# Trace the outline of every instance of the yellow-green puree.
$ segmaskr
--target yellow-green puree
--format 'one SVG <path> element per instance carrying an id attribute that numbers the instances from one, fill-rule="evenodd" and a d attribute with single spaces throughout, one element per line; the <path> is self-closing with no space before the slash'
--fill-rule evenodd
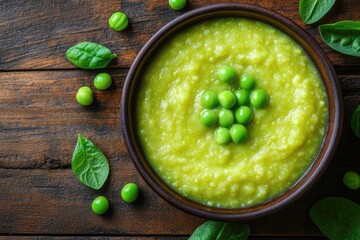
<path id="1" fill-rule="evenodd" d="M 228 208 L 244 207 L 258 204 L 277 196 L 292 186 L 308 168 L 320 148 L 327 125 L 327 102 L 323 84 L 312 62 L 299 45 L 281 31 L 264 23 L 242 18 L 221 18 L 198 23 L 175 35 L 153 56 L 142 77 L 137 99 L 137 113 L 138 135 L 146 156 L 155 170 L 167 184 L 182 195 L 207 205 Z M 204 91 L 212 91 L 235 90 L 239 86 L 226 84 L 217 79 L 217 70 L 223 66 L 232 66 L 240 76 L 245 73 L 252 74 L 256 79 L 257 87 L 264 89 L 270 97 L 269 105 L 265 109 L 254 110 L 254 118 L 248 126 L 249 138 L 242 144 L 231 143 L 225 146 L 217 144 L 214 139 L 214 128 L 204 127 L 199 120 L 199 115 L 203 108 L 201 104 L 201 96 Z"/>

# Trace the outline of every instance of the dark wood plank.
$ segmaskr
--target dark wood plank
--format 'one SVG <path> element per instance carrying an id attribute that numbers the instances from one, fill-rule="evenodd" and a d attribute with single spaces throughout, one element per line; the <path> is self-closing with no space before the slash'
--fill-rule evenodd
<path id="1" fill-rule="evenodd" d="M 0 234 L 46 235 L 50 234 L 75 235 L 140 235 L 187 235 L 192 233 L 196 227 L 206 219 L 200 219 L 185 213 L 175 208 L 158 197 L 142 180 L 128 159 L 117 159 L 109 161 L 112 170 L 110 180 L 105 189 L 99 192 L 91 190 L 80 184 L 69 169 L 58 169 L 54 170 L 38 169 L 27 170 L 23 169 L 0 169 L 0 184 L 2 188 L 2 193 L 0 197 L 0 203 L 3 207 L 0 213 Z M 348 170 L 358 167 L 358 163 L 348 163 L 334 162 L 320 181 L 315 185 L 302 197 L 292 204 L 276 213 L 253 221 L 249 221 L 252 234 L 263 236 L 291 236 L 314 237 L 322 235 L 309 218 L 308 211 L 315 202 L 326 196 L 342 196 L 360 203 L 360 197 L 357 192 L 346 189 L 341 182 L 342 175 Z M 130 181 L 137 182 L 141 189 L 141 195 L 137 202 L 130 204 L 125 204 L 118 195 L 122 185 Z M 97 216 L 91 212 L 91 202 L 99 194 L 105 195 L 109 199 L 111 206 L 109 213 L 104 216 Z"/>
<path id="2" fill-rule="evenodd" d="M 118 55 L 117 59 L 112 62 L 110 67 L 129 67 L 139 50 L 154 33 L 167 23 L 184 13 L 202 6 L 218 3 L 225 3 L 230 1 L 224 0 L 190 1 L 184 10 L 176 12 L 169 8 L 167 1 L 159 0 L 148 1 L 130 0 L 117 1 L 113 0 L 102 1 L 90 0 L 68 1 L 57 0 L 51 1 L 43 1 L 33 0 L 22 1 L 0 0 L 0 31 L 2 35 L 0 42 L 0 70 L 39 69 L 67 69 L 74 68 L 65 57 L 66 50 L 73 45 L 82 41 L 93 41 L 105 45 Z M 302 23 L 299 17 L 298 6 L 298 1 L 266 1 L 248 0 L 246 1 L 231 1 L 240 3 L 255 4 L 278 12 L 289 18 L 307 30 L 320 44 L 336 66 L 357 66 L 360 62 L 359 58 L 345 56 L 332 50 L 321 41 L 317 29 L 317 25 L 309 26 Z M 321 23 L 330 23 L 344 19 L 355 20 L 359 19 L 360 1 L 344 0 L 339 2 Z M 107 22 L 110 15 L 119 9 L 128 15 L 130 22 L 129 28 L 123 32 L 116 32 L 110 29 Z"/>
<path id="3" fill-rule="evenodd" d="M 83 239 L 92 240 L 98 240 L 102 239 L 111 240 L 163 240 L 187 240 L 189 236 L 178 237 L 180 236 L 157 236 L 149 237 L 137 236 L 117 237 L 99 236 L 95 237 L 83 236 L 67 236 L 69 237 L 61 236 L 8 236 L 4 237 L 0 236 L 0 240 L 30 240 L 34 239 L 43 240 L 79 240 Z M 305 237 L 307 238 L 301 237 L 276 237 L 256 236 L 251 236 L 247 239 L 252 240 L 316 240 L 327 239 L 324 237 Z"/>
<path id="4" fill-rule="evenodd" d="M 113 77 L 113 86 L 105 91 L 94 91 L 95 103 L 89 107 L 82 107 L 76 101 L 75 96 L 79 87 L 85 85 L 93 88 L 93 79 L 97 71 L 57 71 L 35 72 L 12 72 L 0 73 L 1 88 L 0 93 L 0 106 L 1 110 L 0 123 L 0 141 L 3 145 L 0 149 L 0 167 L 7 168 L 60 168 L 69 166 L 77 134 L 81 133 L 91 139 L 95 139 L 102 149 L 113 158 L 123 157 L 127 154 L 125 150 L 120 129 L 120 106 L 121 90 L 126 73 L 123 69 L 114 71 L 108 71 Z"/>
<path id="5" fill-rule="evenodd" d="M 203 220 L 190 216 L 166 203 L 147 187 L 135 170 L 128 158 L 110 160 L 111 176 L 108 184 L 103 191 L 94 191 L 85 187 L 77 181 L 70 169 L 47 170 L 41 169 L 32 170 L 16 169 L 0 169 L 2 192 L 0 203 L 7 207 L 0 212 L 1 221 L 0 226 L 0 234 L 27 234 L 96 235 L 140 235 L 175 235 L 188 233 L 197 227 Z M 139 184 L 141 191 L 139 199 L 134 204 L 128 204 L 122 201 L 119 195 L 120 188 L 127 182 L 135 182 Z M 91 201 L 100 194 L 107 197 L 111 205 L 110 209 L 105 216 L 97 216 L 91 212 Z"/>

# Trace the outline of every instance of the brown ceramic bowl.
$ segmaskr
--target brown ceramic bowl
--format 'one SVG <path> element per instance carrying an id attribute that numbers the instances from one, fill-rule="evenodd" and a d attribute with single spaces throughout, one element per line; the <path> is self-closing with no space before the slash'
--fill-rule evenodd
<path id="1" fill-rule="evenodd" d="M 171 22 L 158 31 L 145 45 L 136 58 L 129 72 L 124 86 L 121 105 L 122 129 L 128 150 L 140 174 L 150 186 L 154 190 L 163 198 L 175 206 L 189 213 L 205 218 L 219 220 L 244 220 L 256 218 L 276 211 L 294 201 L 313 185 L 316 180 L 323 174 L 332 159 L 337 146 L 341 132 L 343 111 L 341 94 L 335 71 L 325 54 L 314 39 L 300 27 L 288 19 L 272 11 L 254 5 L 232 4 L 218 4 L 196 9 L 184 14 Z M 183 197 L 166 185 L 150 166 L 142 149 L 137 136 L 137 126 L 135 112 L 136 94 L 142 72 L 155 51 L 170 37 L 179 31 L 197 22 L 213 18 L 226 16 L 242 17 L 265 22 L 281 30 L 294 39 L 307 53 L 313 61 L 323 80 L 327 92 L 329 113 L 327 131 L 320 150 L 316 158 L 308 169 L 298 181 L 287 191 L 281 195 L 262 204 L 251 207 L 234 209 L 226 209 L 206 206 Z"/>

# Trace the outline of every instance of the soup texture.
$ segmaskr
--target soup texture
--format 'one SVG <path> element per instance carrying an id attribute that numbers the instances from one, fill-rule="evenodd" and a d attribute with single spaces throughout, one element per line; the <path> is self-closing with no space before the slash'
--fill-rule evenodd
<path id="1" fill-rule="evenodd" d="M 242 18 L 219 18 L 200 22 L 176 34 L 170 39 L 153 55 L 141 77 L 141 84 L 137 96 L 136 115 L 138 137 L 146 157 L 157 174 L 173 189 L 183 196 L 206 205 L 223 208 L 241 208 L 259 204 L 278 196 L 295 184 L 311 164 L 320 148 L 327 126 L 328 107 L 327 98 L 322 81 L 311 60 L 297 43 L 281 31 L 263 22 Z M 204 91 L 212 91 L 235 90 L 239 88 L 238 79 L 244 73 L 256 76 L 256 88 L 263 88 L 269 94 L 269 102 L 266 108 L 254 110 L 254 118 L 247 127 L 250 136 L 244 143 L 236 144 L 220 145 L 215 140 L 214 134 L 216 127 L 205 127 L 200 123 L 199 116 L 202 110 L 201 97 Z M 238 75 L 235 83 L 230 85 L 222 82 L 217 78 L 217 70 L 223 66 L 229 66 L 235 69 Z"/>

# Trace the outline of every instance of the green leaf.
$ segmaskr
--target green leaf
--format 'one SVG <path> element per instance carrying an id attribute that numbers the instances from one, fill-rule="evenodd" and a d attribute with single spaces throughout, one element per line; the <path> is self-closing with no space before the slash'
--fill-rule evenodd
<path id="1" fill-rule="evenodd" d="M 360 104 L 355 110 L 352 115 L 351 120 L 351 127 L 355 135 L 360 138 Z"/>
<path id="2" fill-rule="evenodd" d="M 229 222 L 207 221 L 198 227 L 193 233 L 188 240 L 246 240 L 250 232 L 250 229 L 247 223 Z"/>
<path id="3" fill-rule="evenodd" d="M 319 29 L 321 37 L 325 43 L 335 50 L 344 54 L 360 57 L 360 21 L 341 21 L 333 24 L 329 24 L 319 25 Z"/>
<path id="4" fill-rule="evenodd" d="M 329 239 L 334 240 L 356 240 L 360 239 L 360 206 L 353 202 L 344 198 L 336 197 L 329 197 L 321 200 L 314 205 L 310 210 L 310 217 L 318 227 Z"/>
<path id="5" fill-rule="evenodd" d="M 98 147 L 94 145 L 91 141 L 84 137 L 78 134 L 78 139 L 77 144 L 74 151 L 72 159 L 72 170 L 80 182 L 89 187 L 97 190 L 101 188 L 104 184 L 108 177 L 109 173 L 109 165 L 107 159 Z"/>
<path id="6" fill-rule="evenodd" d="M 326 13 L 330 11 L 336 1 L 337 0 L 300 0 L 300 5 L 299 9 L 300 13 L 300 16 L 304 23 L 309 24 L 315 23 L 316 22 L 322 18 Z"/>
<path id="7" fill-rule="evenodd" d="M 67 50 L 66 55 L 67 59 L 76 66 L 80 68 L 87 69 L 98 69 L 105 68 L 110 62 L 110 61 L 116 57 L 116 55 L 112 53 L 109 49 L 99 44 L 91 42 L 81 42 Z"/>

